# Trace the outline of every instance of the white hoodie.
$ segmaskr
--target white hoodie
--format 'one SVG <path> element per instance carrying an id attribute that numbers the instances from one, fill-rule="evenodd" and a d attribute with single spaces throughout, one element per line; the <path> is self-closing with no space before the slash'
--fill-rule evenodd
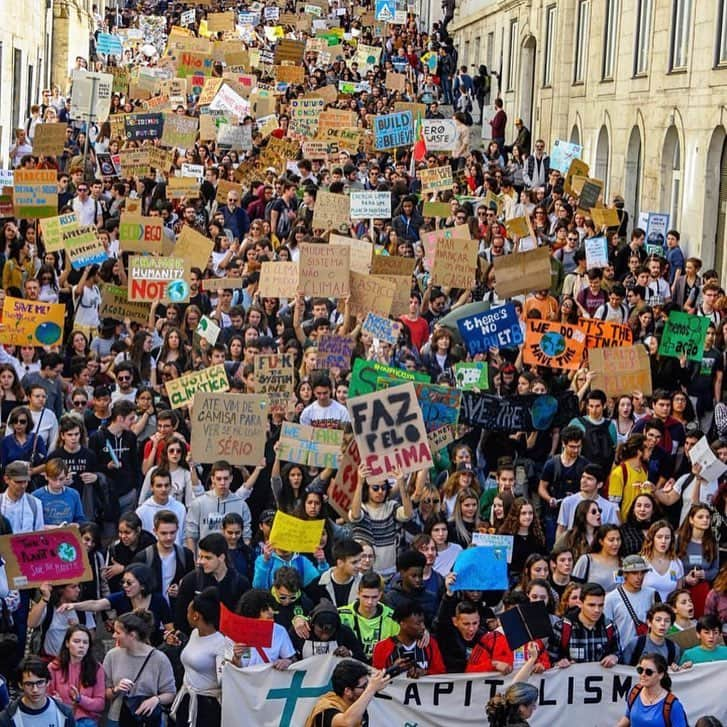
<path id="1" fill-rule="evenodd" d="M 174 513 L 177 517 L 179 522 L 179 526 L 175 542 L 180 546 L 184 545 L 185 523 L 187 514 L 184 506 L 172 497 L 170 497 L 166 505 L 160 505 L 154 501 L 151 496 L 137 508 L 136 513 L 142 521 L 142 528 L 153 534 L 154 528 L 154 517 L 156 513 L 162 510 L 168 510 Z"/>

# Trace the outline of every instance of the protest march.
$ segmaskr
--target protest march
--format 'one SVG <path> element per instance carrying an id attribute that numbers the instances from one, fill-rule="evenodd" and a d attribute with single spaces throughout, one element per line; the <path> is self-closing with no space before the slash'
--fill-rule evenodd
<path id="1" fill-rule="evenodd" d="M 665 213 L 634 210 L 589 167 L 590 148 L 561 138 L 537 138 L 519 117 L 510 141 L 498 71 L 460 60 L 449 30 L 454 10 L 445 1 L 440 20 L 425 19 L 401 0 L 124 1 L 94 10 L 94 29 L 67 76 L 42 89 L 0 160 L 0 423 L 0 727 L 224 727 L 472 726 L 717 727 L 727 724 L 723 687 L 727 650 L 727 298 L 720 272 L 705 266 Z"/>

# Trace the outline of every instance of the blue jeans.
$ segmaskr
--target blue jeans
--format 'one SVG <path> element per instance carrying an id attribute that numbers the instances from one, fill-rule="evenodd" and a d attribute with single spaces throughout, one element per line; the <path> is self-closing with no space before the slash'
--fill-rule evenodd
<path id="1" fill-rule="evenodd" d="M 443 96 L 443 104 L 453 104 L 452 89 L 452 82 L 450 77 L 446 75 L 442 75 L 440 78 L 441 87 Z"/>

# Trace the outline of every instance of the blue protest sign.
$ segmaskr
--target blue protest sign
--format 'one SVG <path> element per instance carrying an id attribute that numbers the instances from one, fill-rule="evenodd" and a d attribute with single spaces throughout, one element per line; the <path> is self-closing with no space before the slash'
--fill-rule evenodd
<path id="1" fill-rule="evenodd" d="M 413 119 L 411 110 L 387 114 L 374 116 L 375 149 L 379 150 L 386 149 L 392 149 L 399 146 L 409 146 L 413 144 L 414 138 Z"/>
<path id="2" fill-rule="evenodd" d="M 505 547 L 480 546 L 464 550 L 458 555 L 453 568 L 457 578 L 451 588 L 456 591 L 471 590 L 504 590 L 508 587 L 507 564 L 507 551 Z"/>
<path id="3" fill-rule="evenodd" d="M 121 38 L 116 35 L 108 33 L 99 33 L 96 42 L 97 51 L 102 54 L 123 56 L 123 47 Z"/>
<path id="4" fill-rule="evenodd" d="M 391 344 L 396 344 L 398 340 L 403 324 L 401 322 L 392 320 L 375 314 L 376 313 L 369 312 L 366 317 L 362 326 L 362 330 L 370 333 L 375 338 L 382 340 Z"/>
<path id="5" fill-rule="evenodd" d="M 461 318 L 457 322 L 458 327 L 470 355 L 487 352 L 490 347 L 507 348 L 522 344 L 524 340 L 518 317 L 514 305 L 508 303 L 504 305 Z"/>
<path id="6" fill-rule="evenodd" d="M 391 22 L 395 19 L 396 5 L 395 0 L 376 0 L 375 5 L 375 17 L 376 21 L 385 22 Z"/>

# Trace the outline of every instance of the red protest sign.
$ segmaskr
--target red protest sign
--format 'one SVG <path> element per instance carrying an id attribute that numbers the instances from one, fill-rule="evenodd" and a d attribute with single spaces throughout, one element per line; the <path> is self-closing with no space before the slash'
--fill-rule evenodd
<path id="1" fill-rule="evenodd" d="M 270 648 L 272 644 L 274 620 L 259 619 L 244 617 L 236 614 L 229 610 L 225 605 L 221 603 L 220 620 L 220 632 L 236 643 L 251 647 Z"/>

